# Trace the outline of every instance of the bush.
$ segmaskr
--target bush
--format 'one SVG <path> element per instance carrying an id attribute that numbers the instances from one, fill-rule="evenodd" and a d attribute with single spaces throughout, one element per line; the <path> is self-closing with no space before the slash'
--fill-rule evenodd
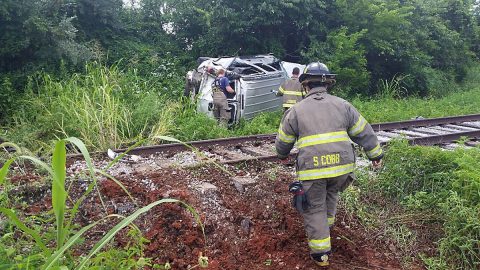
<path id="1" fill-rule="evenodd" d="M 7 76 L 0 76 L 0 124 L 7 122 L 7 117 L 14 111 L 17 99 L 18 98 L 11 82 L 10 78 Z"/>
<path id="2" fill-rule="evenodd" d="M 15 141 L 17 139 L 30 148 L 49 143 L 59 137 L 70 136 L 81 137 L 89 147 L 95 150 L 105 150 L 109 148 L 118 148 L 136 141 L 140 138 L 147 137 L 153 128 L 163 124 L 158 121 L 169 121 L 161 116 L 165 114 L 166 98 L 159 93 L 158 82 L 145 79 L 137 75 L 134 70 L 125 72 L 115 67 L 108 68 L 93 64 L 86 66 L 85 74 L 76 74 L 67 79 L 59 81 L 48 75 L 43 75 L 27 94 L 13 118 L 15 126 L 8 134 L 10 140 Z"/>
<path id="3" fill-rule="evenodd" d="M 235 131 L 235 135 L 244 135 L 242 136 L 257 134 L 263 134 L 276 133 L 278 129 L 281 119 L 283 115 L 283 111 L 276 111 L 274 112 L 263 113 L 258 115 L 250 121 L 242 121 L 239 125 Z"/>
<path id="4" fill-rule="evenodd" d="M 424 213 L 433 214 L 443 227 L 444 234 L 438 243 L 439 257 L 425 259 L 425 263 L 432 269 L 477 269 L 480 264 L 480 168 L 480 149 L 458 149 L 454 151 L 445 151 L 436 147 L 411 147 L 404 141 L 391 143 L 385 157 L 385 166 L 374 189 L 383 191 L 385 195 L 396 200 L 405 206 L 410 213 Z"/>

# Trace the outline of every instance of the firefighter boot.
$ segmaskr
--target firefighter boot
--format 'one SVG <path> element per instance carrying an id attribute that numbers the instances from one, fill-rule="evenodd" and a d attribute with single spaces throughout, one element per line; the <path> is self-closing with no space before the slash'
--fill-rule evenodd
<path id="1" fill-rule="evenodd" d="M 317 253 L 311 254 L 311 257 L 317 265 L 323 268 L 324 267 L 328 267 L 329 265 L 329 254 L 331 253 L 327 252 L 329 253 Z"/>

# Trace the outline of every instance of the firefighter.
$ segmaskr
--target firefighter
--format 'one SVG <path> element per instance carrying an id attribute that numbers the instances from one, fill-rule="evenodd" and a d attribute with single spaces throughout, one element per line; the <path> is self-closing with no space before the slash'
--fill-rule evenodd
<path id="1" fill-rule="evenodd" d="M 234 90 L 230 85 L 230 81 L 225 75 L 225 70 L 220 68 L 217 72 L 217 77 L 214 82 L 212 86 L 213 104 L 213 112 L 214 116 L 221 124 L 226 126 L 231 118 L 227 101 L 227 96 L 236 94 Z"/>
<path id="2" fill-rule="evenodd" d="M 327 89 L 335 83 L 336 74 L 331 74 L 325 64 L 318 62 L 308 64 L 299 80 L 306 92 L 306 98 L 289 109 L 283 117 L 276 139 L 276 150 L 280 159 L 286 159 L 295 143 L 298 150 L 296 170 L 298 180 L 290 185 L 289 190 L 295 194 L 293 198 L 294 205 L 304 218 L 304 223 L 307 234 L 311 257 L 318 266 L 325 267 L 329 265 L 328 261 L 331 250 L 330 227 L 334 224 L 338 198 L 338 193 L 343 191 L 351 184 L 354 179 L 353 173 L 355 160 L 353 146 L 349 139 L 363 147 L 374 168 L 380 167 L 383 151 L 371 126 L 361 114 L 348 102 L 338 97 L 328 94 Z"/>
<path id="3" fill-rule="evenodd" d="M 302 86 L 299 81 L 298 76 L 299 78 L 300 69 L 297 67 L 295 67 L 292 72 L 292 77 L 288 80 L 283 83 L 279 88 L 278 92 L 275 94 L 278 96 L 283 96 L 283 106 L 284 112 L 295 104 L 303 99 L 303 93 Z"/>

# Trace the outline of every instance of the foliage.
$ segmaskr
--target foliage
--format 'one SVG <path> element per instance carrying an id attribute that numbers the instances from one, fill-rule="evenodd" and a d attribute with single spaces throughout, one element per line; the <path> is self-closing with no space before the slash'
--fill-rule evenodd
<path id="1" fill-rule="evenodd" d="M 338 74 L 338 79 L 336 88 L 340 88 L 340 91 L 349 94 L 353 94 L 353 89 L 364 89 L 368 88 L 370 76 L 367 66 L 366 52 L 364 47 L 359 44 L 359 40 L 364 36 L 367 31 L 366 29 L 348 35 L 346 26 L 339 30 L 328 33 L 326 42 L 320 42 L 316 40 L 312 42 L 308 50 L 303 54 L 307 62 L 320 61 L 324 62 L 334 73 Z"/>
<path id="2" fill-rule="evenodd" d="M 480 245 L 480 219 L 478 215 L 480 208 L 480 181 L 478 168 L 480 168 L 480 151 L 476 149 L 459 149 L 452 151 L 447 151 L 434 147 L 427 148 L 423 147 L 411 147 L 405 142 L 395 142 L 390 145 L 385 158 L 385 169 L 380 173 L 379 178 L 369 189 L 382 191 L 385 195 L 403 204 L 412 215 L 417 214 L 427 216 L 432 215 L 443 228 L 444 233 L 438 244 L 439 253 L 438 257 L 425 259 L 426 264 L 433 268 L 438 267 L 442 269 L 476 269 L 480 261 Z"/>
<path id="3" fill-rule="evenodd" d="M 216 121 L 201 113 L 196 112 L 196 104 L 187 99 L 177 100 L 162 88 L 164 84 L 160 77 L 144 78 L 133 70 L 122 71 L 118 66 L 107 68 L 95 64 L 85 66 L 85 74 L 78 74 L 62 80 L 58 80 L 46 74 L 32 78 L 30 89 L 25 99 L 17 101 L 19 105 L 14 115 L 14 124 L 4 130 L 2 137 L 12 141 L 18 141 L 21 146 L 33 149 L 37 152 L 46 152 L 57 138 L 67 136 L 77 136 L 84 140 L 88 147 L 95 150 L 124 147 L 146 139 L 145 143 L 151 144 L 156 142 L 154 137 L 168 135 L 186 141 L 270 133 L 276 132 L 282 115 L 281 111 L 262 114 L 249 121 L 242 120 L 238 125 L 230 129 L 217 125 Z M 480 88 L 476 87 L 475 74 L 478 69 L 473 69 L 467 76 L 471 82 L 465 85 L 469 87 L 475 86 L 468 91 L 458 91 L 441 98 L 401 98 L 404 88 L 404 81 L 410 78 L 398 77 L 385 83 L 381 95 L 375 99 L 355 98 L 352 102 L 371 123 L 404 120 L 421 116 L 425 118 L 477 113 L 478 109 Z"/>
<path id="4" fill-rule="evenodd" d="M 172 112 L 178 107 L 174 106 L 165 107 L 170 104 L 164 100 L 168 93 L 163 92 L 161 80 L 145 79 L 134 72 L 122 72 L 115 66 L 108 68 L 93 64 L 86 66 L 86 75 L 77 74 L 68 79 L 58 81 L 46 74 L 38 79 L 35 86 L 29 92 L 17 110 L 13 118 L 16 126 L 9 139 L 27 142 L 26 146 L 30 147 L 34 146 L 43 148 L 58 137 L 73 136 L 81 137 L 89 147 L 96 149 L 118 148 L 133 142 L 141 138 L 148 137 L 151 132 L 156 133 L 170 131 L 172 124 Z"/>
<path id="5" fill-rule="evenodd" d="M 352 104 L 364 115 L 369 122 L 374 123 L 405 120 L 421 117 L 428 118 L 478 113 L 478 107 L 480 103 L 480 88 L 476 87 L 467 91 L 463 91 L 453 92 L 446 96 L 441 98 L 419 98 L 411 97 L 400 99 L 389 98 L 391 97 L 365 100 L 361 98 L 356 98 L 352 100 Z"/>
<path id="6" fill-rule="evenodd" d="M 102 220 L 94 222 L 74 232 L 72 226 L 72 222 L 76 215 L 81 202 L 87 197 L 97 182 L 96 171 L 107 177 L 106 172 L 101 172 L 93 167 L 90 155 L 84 144 L 76 138 L 67 138 L 56 143 L 52 158 L 51 167 L 36 157 L 22 156 L 13 157 L 4 164 L 0 170 L 0 184 L 8 186 L 7 177 L 9 168 L 15 159 L 26 159 L 45 170 L 51 179 L 51 197 L 55 223 L 55 228 L 42 234 L 43 229 L 36 221 L 31 224 L 21 221 L 14 208 L 0 208 L 0 212 L 9 219 L 10 224 L 18 228 L 27 236 L 33 238 L 36 246 L 28 251 L 23 250 L 11 260 L 12 256 L 18 251 L 12 246 L 6 248 L 1 267 L 25 269 L 57 269 L 75 265 L 76 269 L 81 269 L 93 263 L 94 264 L 105 259 L 106 253 L 101 254 L 97 259 L 93 260 L 94 256 L 100 252 L 102 248 L 110 242 L 116 234 L 126 227 L 131 225 L 137 218 L 159 204 L 166 203 L 180 203 L 192 214 L 203 229 L 199 216 L 192 207 L 180 201 L 173 199 L 163 199 L 154 202 L 137 210 L 128 217 L 124 217 L 116 215 L 107 215 Z M 89 175 L 93 180 L 83 195 L 73 205 L 72 209 L 67 209 L 66 201 L 69 195 L 65 188 L 66 172 L 66 142 L 74 144 L 82 153 L 88 167 Z M 98 224 L 102 221 L 114 217 L 122 220 L 118 223 L 103 236 L 85 256 L 79 257 L 66 256 L 74 245 L 78 243 L 83 234 Z M 142 248 L 143 242 L 141 235 L 135 234 L 139 242 L 132 247 L 127 244 L 126 254 L 120 251 L 116 255 L 126 256 L 124 263 L 131 264 L 133 260 L 138 260 L 134 263 L 135 268 L 141 268 L 148 265 L 148 259 L 132 257 L 138 255 L 143 256 Z M 54 248 L 48 245 L 52 233 L 56 235 Z M 7 233 L 0 241 L 0 247 L 11 234 Z M 122 189 L 127 190 L 120 182 L 115 181 Z M 49 221 L 43 220 L 44 226 L 50 225 Z M 28 255 L 25 259 L 21 254 Z"/>
<path id="7" fill-rule="evenodd" d="M 378 95 L 380 99 L 396 99 L 404 97 L 406 94 L 406 88 L 402 86 L 403 82 L 406 78 L 402 76 L 394 76 L 390 81 L 386 80 L 380 80 L 379 82 L 378 91 Z"/>
<path id="8" fill-rule="evenodd" d="M 11 81 L 9 77 L 7 76 L 0 76 L 0 123 L 4 121 L 7 117 L 7 116 L 11 115 L 14 109 L 17 100 L 16 99 L 16 94 Z"/>
<path id="9" fill-rule="evenodd" d="M 122 67 L 137 69 L 141 76 L 161 75 L 164 82 L 170 81 L 164 77 L 172 75 L 177 79 L 197 57 L 247 54 L 272 53 L 284 60 L 302 62 L 317 60 L 329 63 L 333 71 L 339 74 L 339 88 L 350 94 L 374 94 L 379 80 L 389 81 L 399 73 L 408 76 L 405 86 L 409 94 L 432 95 L 444 95 L 447 90 L 440 88 L 443 79 L 447 82 L 459 82 L 463 80 L 471 64 L 478 58 L 480 33 L 478 18 L 478 8 L 474 0 L 414 0 L 402 1 L 384 0 L 366 1 L 349 0 L 287 1 L 268 0 L 260 2 L 251 0 L 245 1 L 143 0 L 131 6 L 120 0 L 72 0 L 66 1 L 44 0 L 21 1 L 5 0 L 0 5 L 0 34 L 3 46 L 0 50 L 0 74 L 12 74 L 12 86 L 18 92 L 22 92 L 27 82 L 27 76 L 41 70 L 62 75 L 61 69 L 69 73 L 80 70 L 88 59 L 94 59 L 110 66 L 123 58 Z M 175 90 L 167 84 L 168 91 Z M 165 59 L 172 66 L 165 65 Z M 167 67 L 164 74 L 162 68 Z"/>
<path id="10" fill-rule="evenodd" d="M 281 119 L 283 112 L 279 110 L 279 111 L 264 113 L 258 115 L 250 121 L 244 121 L 240 123 L 238 127 L 233 131 L 236 136 L 242 135 L 247 136 L 245 135 L 264 134 L 269 134 L 277 132 Z"/>

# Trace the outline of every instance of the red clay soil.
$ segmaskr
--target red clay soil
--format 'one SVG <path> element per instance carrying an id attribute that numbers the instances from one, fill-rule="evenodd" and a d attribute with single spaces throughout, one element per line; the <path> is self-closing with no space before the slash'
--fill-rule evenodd
<path id="1" fill-rule="evenodd" d="M 228 167 L 229 171 L 237 176 L 249 177 L 257 182 L 245 186 L 242 193 L 233 185 L 232 177 L 213 166 L 205 166 L 193 168 L 170 168 L 134 171 L 117 177 L 126 187 L 135 199 L 134 204 L 123 190 L 111 180 L 103 179 L 100 183 L 100 190 L 109 212 L 128 216 L 140 207 L 163 198 L 175 198 L 190 204 L 199 214 L 205 229 L 205 237 L 191 213 L 179 204 L 163 204 L 154 208 L 135 222 L 150 242 L 146 246 L 145 254 L 159 264 L 169 262 L 173 269 L 187 269 L 197 264 L 198 256 L 201 253 L 209 258 L 209 270 L 260 269 L 318 269 L 309 258 L 307 240 L 300 215 L 290 205 L 291 196 L 287 190 L 288 185 L 293 179 L 293 168 L 273 163 L 251 163 L 240 167 Z M 386 244 L 371 238 L 355 219 L 348 219 L 341 208 L 332 235 L 333 252 L 329 269 L 402 269 L 399 260 Z M 95 190 L 80 207 L 78 221 L 82 226 L 99 219 L 105 215 Z M 86 242 L 93 245 L 114 223 L 97 228 L 87 236 Z M 77 179 L 71 187 L 70 193 L 73 197 L 80 196 L 88 183 L 83 183 Z M 39 201 L 31 210 L 42 210 L 49 206 L 49 202 Z M 123 234 L 116 238 L 118 246 L 123 246 L 127 241 Z M 199 187 L 203 182 L 216 186 L 211 189 L 203 190 Z"/>
<path id="2" fill-rule="evenodd" d="M 255 179 L 256 183 L 246 186 L 244 191 L 240 192 L 232 183 L 231 176 L 213 167 L 162 169 L 161 171 L 136 173 L 120 179 L 132 195 L 142 206 L 163 198 L 175 198 L 186 202 L 197 210 L 205 227 L 206 244 L 200 227 L 195 221 L 192 215 L 181 206 L 176 204 L 167 204 L 156 207 L 136 222 L 150 241 L 146 248 L 146 256 L 152 257 L 155 263 L 170 262 L 173 269 L 187 269 L 196 264 L 200 252 L 209 258 L 209 269 L 317 269 L 310 259 L 308 253 L 307 241 L 301 218 L 290 204 L 291 196 L 287 191 L 288 184 L 292 181 L 292 168 L 284 168 L 275 163 L 246 165 L 241 168 L 229 167 L 234 174 Z M 332 232 L 333 250 L 330 269 L 402 269 L 398 260 L 386 244 L 375 242 L 355 220 L 347 220 L 341 210 L 337 218 L 338 222 Z M 111 181 L 102 181 L 101 191 L 107 200 L 117 205 L 128 203 L 129 199 L 121 188 Z M 213 184 L 217 190 L 199 191 L 198 185 L 205 182 Z M 116 240 L 122 245 L 122 237 Z M 133 206 L 128 212 L 134 211 Z"/>

